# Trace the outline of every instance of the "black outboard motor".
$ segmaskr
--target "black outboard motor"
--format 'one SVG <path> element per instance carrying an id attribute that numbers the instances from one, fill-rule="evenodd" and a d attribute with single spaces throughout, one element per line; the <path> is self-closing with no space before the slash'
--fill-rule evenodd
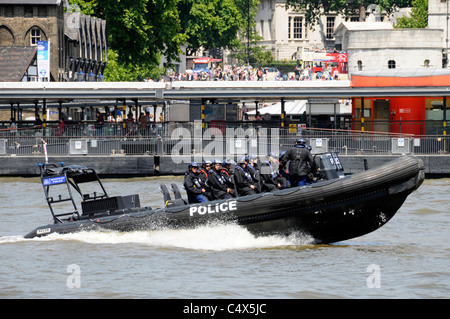
<path id="1" fill-rule="evenodd" d="M 325 153 L 321 155 L 320 160 L 320 172 L 323 177 L 323 179 L 328 180 L 334 179 L 341 178 L 345 176 L 344 171 L 344 169 L 338 156 L 337 153 L 331 152 L 333 153 Z"/>
<path id="2" fill-rule="evenodd" d="M 166 185 L 162 184 L 161 184 L 159 189 L 163 195 L 164 203 L 166 203 L 171 200 L 171 197 L 168 189 Z"/>
<path id="3" fill-rule="evenodd" d="M 171 184 L 171 189 L 174 193 L 175 200 L 171 198 L 169 190 L 166 185 L 162 184 L 161 183 L 160 188 L 159 188 L 163 195 L 165 207 L 169 207 L 186 205 L 187 201 L 181 198 L 181 194 L 176 184 Z"/>
<path id="4" fill-rule="evenodd" d="M 171 189 L 174 195 L 175 199 L 180 199 L 182 198 L 181 193 L 177 185 L 175 184 L 171 184 Z"/>

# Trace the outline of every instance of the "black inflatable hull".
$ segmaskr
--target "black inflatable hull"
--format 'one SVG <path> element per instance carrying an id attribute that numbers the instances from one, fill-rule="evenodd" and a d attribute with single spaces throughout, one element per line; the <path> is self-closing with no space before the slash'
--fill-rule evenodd
<path id="1" fill-rule="evenodd" d="M 93 230 L 105 230 L 126 231 L 187 228 L 191 228 L 210 223 L 223 222 L 236 223 L 243 226 L 256 235 L 270 235 L 277 234 L 288 235 L 297 232 L 313 237 L 317 243 L 332 243 L 364 235 L 378 229 L 389 221 L 403 204 L 409 194 L 418 188 L 424 180 L 424 170 L 422 161 L 412 156 L 403 156 L 379 167 L 356 174 L 333 180 L 319 182 L 308 186 L 292 188 L 271 193 L 266 193 L 225 200 L 153 210 L 146 208 L 136 208 L 106 216 L 42 226 L 24 236 L 30 238 L 56 233 L 60 234 Z"/>

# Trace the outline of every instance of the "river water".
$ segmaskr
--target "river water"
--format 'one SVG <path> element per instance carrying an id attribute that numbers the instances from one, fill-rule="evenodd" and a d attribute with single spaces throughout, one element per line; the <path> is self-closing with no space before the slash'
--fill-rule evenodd
<path id="1" fill-rule="evenodd" d="M 224 299 L 246 298 L 255 299 L 338 298 L 450 298 L 450 206 L 449 201 L 450 179 L 427 179 L 418 191 L 411 195 L 394 218 L 382 228 L 368 235 L 330 245 L 312 245 L 309 238 L 300 236 L 289 238 L 272 236 L 256 238 L 238 225 L 219 225 L 189 230 L 170 230 L 126 233 L 110 232 L 88 232 L 65 235 L 52 235 L 38 239 L 23 239 L 24 235 L 36 227 L 52 221 L 38 178 L 0 178 L 0 298 L 145 298 Z M 103 181 L 110 195 L 140 194 L 141 205 L 155 207 L 162 206 L 162 195 L 158 190 L 160 183 L 168 184 L 175 182 L 181 187 L 182 177 L 149 177 L 126 179 L 107 179 Z"/>

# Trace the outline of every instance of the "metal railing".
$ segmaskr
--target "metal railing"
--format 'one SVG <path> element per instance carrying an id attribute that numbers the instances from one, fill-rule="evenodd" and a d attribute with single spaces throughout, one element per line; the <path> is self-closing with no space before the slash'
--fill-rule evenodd
<path id="1" fill-rule="evenodd" d="M 92 124 L 71 126 L 67 125 L 62 129 L 58 127 L 7 129 L 0 130 L 0 155 L 30 156 L 43 154 L 42 139 L 46 141 L 49 156 L 86 155 L 185 155 L 202 154 L 202 156 L 235 157 L 247 154 L 265 155 L 269 152 L 279 153 L 288 149 L 302 136 L 312 148 L 312 152 L 336 151 L 342 154 L 363 154 L 367 155 L 412 153 L 417 154 L 448 154 L 450 140 L 447 135 L 417 135 L 401 133 L 370 132 L 366 131 L 306 128 L 297 126 L 285 127 L 272 127 L 255 122 L 233 123 L 214 123 L 204 127 L 199 122 L 191 123 L 165 123 L 142 127 L 138 125 L 106 124 L 101 127 Z"/>

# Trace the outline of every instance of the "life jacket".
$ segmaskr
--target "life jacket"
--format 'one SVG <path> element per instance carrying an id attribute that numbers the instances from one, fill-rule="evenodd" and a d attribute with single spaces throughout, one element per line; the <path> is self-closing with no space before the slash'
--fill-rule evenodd
<path id="1" fill-rule="evenodd" d="M 200 171 L 199 169 L 198 175 L 201 180 L 202 180 L 201 175 L 203 174 L 205 177 L 205 183 L 208 179 L 208 173 L 203 167 Z"/>
<path id="2" fill-rule="evenodd" d="M 270 169 L 271 173 L 272 180 L 273 179 L 274 179 L 279 175 L 278 172 L 274 171 L 274 170 L 270 162 L 271 161 L 266 161 L 263 163 L 267 163 Z"/>
<path id="3" fill-rule="evenodd" d="M 223 176 L 217 173 L 214 169 L 210 169 L 209 174 L 210 172 L 210 175 L 214 174 L 216 177 L 217 175 L 217 177 L 219 181 L 222 185 L 225 185 L 226 181 L 223 177 Z"/>
<path id="4" fill-rule="evenodd" d="M 194 174 L 193 172 L 187 172 L 186 175 L 190 176 L 193 184 L 195 188 L 201 189 L 202 188 L 201 183 L 201 181 L 198 175 L 198 173 Z"/>
<path id="5" fill-rule="evenodd" d="M 229 178 L 230 175 L 228 170 L 224 168 L 221 168 L 220 173 L 222 174 L 223 173 L 227 175 Z"/>
<path id="6" fill-rule="evenodd" d="M 235 169 L 241 170 L 249 181 L 252 182 L 253 182 L 252 176 L 251 175 L 248 171 L 244 170 L 241 166 L 237 165 Z"/>
<path id="7" fill-rule="evenodd" d="M 194 187 L 201 189 L 202 187 L 201 188 L 200 178 L 199 180 L 198 176 L 193 176 L 193 180 L 192 178 L 193 184 L 196 186 Z"/>

